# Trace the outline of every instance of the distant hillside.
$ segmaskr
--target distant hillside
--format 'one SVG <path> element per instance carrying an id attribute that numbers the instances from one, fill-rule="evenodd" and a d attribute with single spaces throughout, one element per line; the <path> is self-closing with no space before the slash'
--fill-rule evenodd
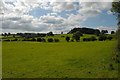
<path id="1" fill-rule="evenodd" d="M 98 29 L 86 28 L 73 28 L 72 30 L 68 32 L 68 34 L 72 34 L 76 32 L 77 31 L 79 31 L 84 34 L 97 34 L 95 35 L 100 34 L 100 30 Z"/>

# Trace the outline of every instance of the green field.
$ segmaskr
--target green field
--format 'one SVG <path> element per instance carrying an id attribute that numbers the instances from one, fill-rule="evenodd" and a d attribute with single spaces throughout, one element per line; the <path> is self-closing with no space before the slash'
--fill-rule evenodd
<path id="1" fill-rule="evenodd" d="M 3 42 L 2 45 L 2 67 L 3 73 L 2 71 L 3 78 L 112 78 L 117 77 L 118 68 L 118 64 L 113 62 L 111 58 L 112 56 L 115 52 L 115 47 L 116 41 L 114 40 L 110 41 L 101 41 L 89 42 L 68 42 L 70 43 L 65 42 L 51 43 L 45 42 L 47 43 L 33 42 L 20 42 L 22 41 L 14 42 Z M 110 64 L 112 64 L 114 68 L 114 70 L 110 70 L 109 67 Z"/>

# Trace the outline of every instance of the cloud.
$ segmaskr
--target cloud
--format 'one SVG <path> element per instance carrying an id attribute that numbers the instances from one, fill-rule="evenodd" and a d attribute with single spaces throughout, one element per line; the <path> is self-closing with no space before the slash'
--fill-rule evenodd
<path id="1" fill-rule="evenodd" d="M 65 19 L 59 16 L 55 17 L 55 16 L 46 15 L 48 16 L 43 16 L 40 18 L 41 22 L 51 24 L 61 24 L 64 20 Z"/>
<path id="2" fill-rule="evenodd" d="M 73 1 L 69 0 L 52 0 L 48 2 L 43 2 L 40 0 L 16 0 L 12 1 L 12 0 L 5 1 L 1 0 L 0 3 L 0 20 L 3 25 L 2 26 L 3 31 L 20 31 L 26 31 L 43 32 L 53 31 L 56 32 L 67 31 L 76 26 L 80 26 L 80 24 L 89 18 L 92 17 L 98 16 L 102 11 L 103 10 L 107 10 L 111 8 L 111 3 L 105 2 L 86 2 L 78 3 L 81 1 L 77 0 L 79 2 L 76 2 L 76 0 Z M 35 8 L 42 8 L 40 9 L 50 10 L 51 12 L 46 15 L 47 14 L 43 14 L 43 15 L 36 18 L 34 15 L 29 15 L 30 11 L 34 11 Z M 60 15 L 60 14 L 65 11 L 72 12 L 70 13 L 64 13 L 68 16 L 67 17 L 66 19 L 65 17 Z M 75 11 L 78 13 L 73 14 L 73 12 L 71 11 Z M 49 0 L 45 0 L 47 1 Z"/>

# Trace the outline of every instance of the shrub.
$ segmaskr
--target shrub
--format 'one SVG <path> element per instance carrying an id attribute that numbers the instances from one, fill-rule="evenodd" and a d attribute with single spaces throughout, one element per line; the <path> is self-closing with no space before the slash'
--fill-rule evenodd
<path id="1" fill-rule="evenodd" d="M 108 36 L 107 38 L 108 40 L 112 40 L 114 38 L 112 36 Z"/>
<path id="2" fill-rule="evenodd" d="M 46 42 L 47 41 L 43 38 L 42 37 L 42 42 Z"/>
<path id="3" fill-rule="evenodd" d="M 10 41 L 18 41 L 18 39 L 16 38 L 12 40 Z"/>
<path id="4" fill-rule="evenodd" d="M 47 36 L 54 36 L 53 32 L 49 32 L 48 31 Z"/>
<path id="5" fill-rule="evenodd" d="M 74 42 L 74 39 L 71 39 L 71 42 Z"/>
<path id="6" fill-rule="evenodd" d="M 42 39 L 41 38 L 37 38 L 38 43 L 39 42 L 42 42 Z"/>
<path id="7" fill-rule="evenodd" d="M 59 39 L 54 39 L 55 42 L 59 42 Z"/>
<path id="8" fill-rule="evenodd" d="M 91 41 L 91 38 L 83 38 L 83 41 Z"/>
<path id="9" fill-rule="evenodd" d="M 98 39 L 100 41 L 105 41 L 107 39 L 106 35 L 100 35 Z"/>
<path id="10" fill-rule="evenodd" d="M 49 42 L 53 42 L 53 38 L 48 38 L 47 42 L 48 41 Z"/>
<path id="11" fill-rule="evenodd" d="M 70 39 L 70 37 L 69 36 L 65 36 L 67 37 L 65 38 L 68 43 Z"/>
<path id="12" fill-rule="evenodd" d="M 25 39 L 21 40 L 24 41 L 28 41 Z"/>
<path id="13" fill-rule="evenodd" d="M 77 41 L 75 42 L 79 42 L 80 40 L 80 36 L 84 36 L 83 35 L 80 31 L 78 31 L 74 33 L 72 37 Z"/>
<path id="14" fill-rule="evenodd" d="M 36 41 L 36 39 L 34 38 L 32 38 L 31 41 Z"/>
<path id="15" fill-rule="evenodd" d="M 93 37 L 90 37 L 90 41 L 96 41 L 97 40 L 95 36 L 91 36 Z"/>
<path id="16" fill-rule="evenodd" d="M 87 41 L 87 38 L 83 38 L 83 41 Z"/>

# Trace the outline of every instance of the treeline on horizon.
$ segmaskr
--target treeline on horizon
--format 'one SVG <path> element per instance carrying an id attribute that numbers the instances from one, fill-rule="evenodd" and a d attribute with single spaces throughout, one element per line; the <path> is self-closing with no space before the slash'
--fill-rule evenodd
<path id="1" fill-rule="evenodd" d="M 70 42 L 74 42 L 74 39 L 77 43 L 78 42 L 80 41 L 80 37 L 84 35 L 85 34 L 90 34 L 94 35 L 94 36 L 88 37 L 83 38 L 83 41 L 94 41 L 99 40 L 100 41 L 111 40 L 113 38 L 112 35 L 107 35 L 108 31 L 106 30 L 102 30 L 100 31 L 99 29 L 85 28 L 74 28 L 67 33 L 68 34 L 72 34 L 71 38 L 69 35 L 63 36 L 61 34 L 61 37 L 65 37 L 65 39 L 67 42 L 72 41 Z M 21 41 L 35 41 L 42 42 L 46 42 L 45 38 L 43 37 L 50 36 L 60 35 L 58 34 L 53 34 L 53 32 L 50 32 L 46 33 L 15 33 L 17 34 L 5 33 L 1 35 L 4 36 L 3 41 L 18 41 L 20 40 L 16 39 L 20 37 L 24 39 Z M 59 42 L 60 40 L 56 38 L 54 40 L 54 37 L 51 37 L 50 39 L 49 37 L 47 41 L 50 42 Z M 12 40 L 7 39 L 10 37 L 16 38 Z M 115 32 L 113 31 L 111 31 L 111 34 L 115 34 Z M 63 34 L 63 32 L 60 33 Z M 97 38 L 98 35 L 98 40 Z M 95 36 L 96 35 L 96 38 Z"/>
<path id="2" fill-rule="evenodd" d="M 78 31 L 82 34 L 94 34 L 98 36 L 101 34 L 107 34 L 108 32 L 108 30 L 101 30 L 101 31 L 98 29 L 88 28 L 82 27 L 84 28 L 74 28 L 70 30 L 67 34 L 73 34 Z M 56 35 L 51 31 L 47 33 L 16 33 L 16 35 L 22 35 L 20 36 L 27 35 L 37 35 L 41 37 L 50 36 Z M 3 36 L 7 36 L 8 34 L 8 36 L 12 33 L 4 33 L 0 34 Z M 116 31 L 111 31 L 111 34 L 114 34 L 115 32 Z M 60 33 L 63 34 L 63 32 Z"/>

